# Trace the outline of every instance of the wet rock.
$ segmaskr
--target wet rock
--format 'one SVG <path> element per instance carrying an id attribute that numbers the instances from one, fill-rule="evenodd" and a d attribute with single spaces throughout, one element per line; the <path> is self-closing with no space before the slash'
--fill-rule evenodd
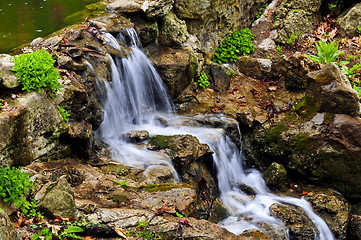
<path id="1" fill-rule="evenodd" d="M 68 155 L 70 150 L 68 146 L 60 141 L 60 136 L 67 131 L 67 127 L 63 119 L 58 110 L 50 100 L 42 96 L 36 92 L 30 92 L 22 95 L 14 101 L 8 102 L 9 106 L 14 108 L 11 112 L 2 112 L 0 115 L 0 133 L 1 137 L 0 146 L 1 151 L 0 158 L 0 165 L 4 166 L 21 165 L 29 164 L 33 161 L 41 158 L 54 159 Z"/>
<path id="2" fill-rule="evenodd" d="M 102 15 L 101 17 L 97 18 L 91 19 L 88 21 L 90 26 L 96 27 L 97 29 L 114 34 L 117 34 L 123 31 L 123 29 L 129 28 L 133 28 L 134 24 L 127 18 L 126 17 L 113 14 L 108 14 L 110 15 Z"/>
<path id="3" fill-rule="evenodd" d="M 286 185 L 287 179 L 287 172 L 284 166 L 281 164 L 274 162 L 266 169 L 266 170 L 263 175 L 267 185 L 273 188 L 279 189 Z"/>
<path id="4" fill-rule="evenodd" d="M 19 84 L 18 79 L 15 75 L 15 72 L 10 71 L 10 69 L 14 67 L 16 65 L 12 62 L 12 58 L 10 55 L 4 54 L 0 54 L 0 91 L 4 91 L 6 89 L 11 89 L 11 90 L 16 88 L 19 87 L 20 83 Z"/>
<path id="5" fill-rule="evenodd" d="M 174 165 L 178 172 L 182 172 L 179 170 L 184 170 L 186 166 L 195 161 L 212 153 L 208 145 L 199 143 L 199 141 L 196 137 L 189 135 L 177 135 L 169 136 L 157 135 L 152 137 L 149 141 L 147 145 L 147 149 L 152 150 L 165 150 L 166 153 L 172 157 L 172 161 Z"/>
<path id="6" fill-rule="evenodd" d="M 264 79 L 271 70 L 272 65 L 272 61 L 268 59 L 255 58 L 247 56 L 241 56 L 237 62 L 237 64 L 239 71 L 247 76 L 258 79 Z"/>
<path id="7" fill-rule="evenodd" d="M 210 86 L 213 89 L 218 92 L 226 93 L 229 90 L 231 78 L 228 75 L 230 71 L 230 70 L 225 67 L 221 65 L 216 64 L 212 64 L 206 68 L 204 72 L 206 73 L 209 78 Z"/>
<path id="8" fill-rule="evenodd" d="M 304 210 L 298 207 L 289 205 L 273 204 L 270 207 L 270 215 L 279 218 L 289 230 L 289 235 L 290 239 L 300 239 L 304 240 L 308 239 L 311 240 L 315 239 L 317 229 L 312 221 L 308 217 Z"/>
<path id="9" fill-rule="evenodd" d="M 19 235 L 11 221 L 8 215 L 0 209 L 0 239 L 3 240 L 19 240 L 21 239 Z"/>
<path id="10" fill-rule="evenodd" d="M 73 61 L 71 57 L 67 56 L 61 56 L 63 55 L 59 56 L 58 57 L 57 62 L 60 68 L 71 69 L 73 69 Z"/>
<path id="11" fill-rule="evenodd" d="M 56 183 L 51 184 L 46 188 L 46 192 L 44 196 L 38 204 L 38 208 L 43 212 L 45 216 L 52 219 L 58 216 L 65 218 L 75 218 L 75 206 L 74 201 L 73 190 L 67 181 L 65 176 L 61 176 Z"/>
<path id="12" fill-rule="evenodd" d="M 156 22 L 144 22 L 140 23 L 137 23 L 137 25 L 135 27 L 136 30 L 139 38 L 143 46 L 146 46 L 158 40 L 159 34 L 158 23 Z"/>
<path id="13" fill-rule="evenodd" d="M 357 27 L 361 25 L 360 19 L 361 17 L 361 3 L 358 3 L 341 14 L 337 19 L 337 24 L 339 28 L 338 28 L 340 32 L 350 38 L 360 35 L 357 31 Z"/>
<path id="14" fill-rule="evenodd" d="M 170 12 L 168 14 L 164 16 L 162 20 L 160 25 L 159 38 L 159 44 L 167 46 L 177 48 L 182 47 L 184 43 L 188 40 L 189 35 L 188 37 L 187 27 L 185 23 L 185 21 L 178 19 L 176 15 L 174 13 Z"/>
<path id="15" fill-rule="evenodd" d="M 151 18 L 158 17 L 162 17 L 166 15 L 172 10 L 174 2 L 174 0 L 154 0 L 152 1 L 145 1 L 147 2 L 143 3 L 142 9 L 146 12 L 147 16 L 147 17 Z"/>
<path id="16" fill-rule="evenodd" d="M 313 99 L 319 107 L 317 112 L 326 112 L 343 114 L 347 114 L 352 116 L 356 116 L 360 114 L 360 108 L 359 97 L 357 91 L 353 89 L 351 84 L 348 79 L 341 71 L 338 66 L 334 63 L 330 63 L 326 65 L 319 71 L 310 72 L 308 75 L 310 77 L 308 85 L 308 89 L 307 96 Z"/>
<path id="17" fill-rule="evenodd" d="M 350 218 L 350 220 L 347 232 L 347 239 L 354 240 L 360 240 L 361 238 L 361 216 L 359 215 L 351 215 Z"/>
<path id="18" fill-rule="evenodd" d="M 246 194 L 249 195 L 255 196 L 256 195 L 256 191 L 251 187 L 241 182 L 237 183 L 237 188 Z"/>
<path id="19" fill-rule="evenodd" d="M 177 181 L 176 174 L 177 174 L 174 170 L 172 166 L 168 165 L 152 165 L 154 166 L 149 166 L 144 172 L 143 174 L 145 175 L 147 180 L 146 179 L 147 184 L 157 184 L 169 182 L 172 183 L 176 183 Z"/>
<path id="20" fill-rule="evenodd" d="M 138 130 L 140 131 L 135 130 L 130 132 L 129 131 L 126 135 L 126 138 L 131 142 L 135 143 L 139 143 L 145 141 L 149 139 L 149 132 L 144 130 Z"/>
<path id="21" fill-rule="evenodd" d="M 32 41 L 30 45 L 34 47 L 44 47 L 49 48 L 53 50 L 58 51 L 61 49 L 62 41 L 62 37 L 58 36 L 54 36 L 49 38 L 44 39 L 40 38 L 36 38 L 36 39 Z"/>
<path id="22" fill-rule="evenodd" d="M 249 239 L 250 240 L 271 240 L 271 238 L 264 233 L 259 230 L 255 229 L 251 229 L 243 232 L 240 236 L 245 237 L 246 237 L 247 240 Z"/>
<path id="23" fill-rule="evenodd" d="M 84 54 L 82 50 L 83 49 L 80 49 L 76 47 L 71 47 L 67 49 L 67 52 L 71 58 L 76 59 L 78 59 L 84 56 Z"/>
<path id="24" fill-rule="evenodd" d="M 94 133 L 93 133 L 91 124 L 87 123 L 77 122 L 71 122 L 68 124 L 69 128 L 68 134 L 69 136 L 69 142 L 74 153 L 78 153 L 78 156 L 82 156 L 86 158 L 89 157 L 92 151 L 92 147 L 94 142 Z"/>
<path id="25" fill-rule="evenodd" d="M 346 233 L 348 225 L 350 212 L 350 206 L 343 196 L 341 194 L 334 191 L 313 191 L 305 195 L 305 199 L 310 202 L 314 210 L 328 225 L 334 234 L 336 239 L 346 239 Z"/>
<path id="26" fill-rule="evenodd" d="M 192 79 L 190 69 L 190 54 L 188 51 L 172 49 L 163 49 L 156 54 L 150 57 L 151 61 L 154 63 L 155 67 L 169 90 L 169 94 L 174 98 L 178 96 L 190 83 Z"/>

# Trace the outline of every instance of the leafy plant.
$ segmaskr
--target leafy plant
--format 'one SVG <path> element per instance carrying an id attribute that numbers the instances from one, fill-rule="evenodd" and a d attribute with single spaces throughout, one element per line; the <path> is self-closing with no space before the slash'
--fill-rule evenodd
<path id="1" fill-rule="evenodd" d="M 333 11 L 336 9 L 337 5 L 335 4 L 330 4 L 328 5 L 330 10 Z"/>
<path id="2" fill-rule="evenodd" d="M 40 93 L 43 88 L 46 91 L 50 97 L 55 97 L 56 94 L 62 86 L 58 81 L 60 74 L 54 66 L 55 60 L 52 59 L 52 55 L 43 49 L 30 53 L 22 54 L 14 57 L 14 61 L 15 65 L 11 70 L 16 71 L 16 75 L 19 79 L 19 81 L 23 86 L 23 90 L 29 91 L 34 90 Z"/>
<path id="3" fill-rule="evenodd" d="M 287 41 L 286 44 L 291 47 L 295 45 L 295 40 L 296 40 L 301 36 L 301 32 L 297 32 L 297 33 L 296 35 L 292 33 L 290 37 Z"/>
<path id="4" fill-rule="evenodd" d="M 264 13 L 267 8 L 267 4 L 264 4 L 257 14 L 256 17 L 256 19 L 260 18 Z"/>
<path id="5" fill-rule="evenodd" d="M 357 30 L 356 28 L 357 33 L 361 34 L 361 26 L 357 26 Z"/>
<path id="6" fill-rule="evenodd" d="M 298 13 L 299 11 L 299 9 L 294 9 L 293 11 L 294 13 Z"/>
<path id="7" fill-rule="evenodd" d="M 198 80 L 198 86 L 204 89 L 209 86 L 210 82 L 209 83 L 208 78 L 207 76 L 203 71 L 200 75 L 200 76 Z"/>
<path id="8" fill-rule="evenodd" d="M 325 41 L 320 40 L 318 45 L 316 42 L 316 46 L 318 51 L 317 56 L 313 55 L 305 55 L 312 60 L 317 62 L 321 64 L 326 64 L 331 62 L 335 62 L 339 55 L 343 54 L 343 51 L 338 52 L 338 48 L 337 44 L 333 41 L 329 43 L 323 42 Z"/>
<path id="9" fill-rule="evenodd" d="M 0 110 L 1 110 L 3 106 L 3 101 L 5 100 L 1 99 L 0 100 Z"/>
<path id="10" fill-rule="evenodd" d="M 147 227 L 149 224 L 149 222 L 147 221 L 138 221 L 138 225 L 137 227 L 140 231 L 135 233 L 136 236 L 140 238 L 151 240 L 158 240 L 163 239 L 161 234 L 150 231 Z"/>
<path id="11" fill-rule="evenodd" d="M 252 41 L 255 35 L 251 33 L 251 30 L 247 28 L 234 32 L 223 41 L 215 52 L 212 61 L 220 64 L 224 63 L 233 62 L 237 61 L 239 55 L 245 55 L 249 54 L 253 52 L 255 47 Z"/>
<path id="12" fill-rule="evenodd" d="M 69 123 L 68 122 L 69 120 L 68 118 L 70 115 L 65 109 L 59 106 L 58 105 L 58 109 L 65 122 Z"/>
<path id="13" fill-rule="evenodd" d="M 176 211 L 176 215 L 178 218 L 182 218 L 185 217 L 181 214 L 177 212 Z"/>
<path id="14" fill-rule="evenodd" d="M 83 238 L 75 234 L 78 233 L 83 232 L 83 229 L 79 227 L 75 226 L 68 226 L 68 227 L 63 229 L 63 230 L 60 234 L 56 233 L 54 233 L 47 227 L 44 228 L 39 232 L 33 235 L 34 236 L 30 239 L 33 240 L 37 240 L 39 239 L 52 240 L 54 236 L 56 239 L 63 240 L 68 238 L 77 239 L 83 239 Z"/>
<path id="15" fill-rule="evenodd" d="M 20 209 L 24 216 L 31 218 L 36 216 L 42 219 L 41 213 L 36 211 L 36 203 L 34 199 L 32 201 L 28 202 L 26 198 L 26 194 L 27 196 L 33 188 L 33 183 L 30 179 L 28 173 L 22 172 L 20 167 L 19 169 L 13 167 L 11 168 L 0 168 L 0 196 L 4 202 L 10 205 L 14 202 L 17 208 L 21 208 Z"/>
<path id="16" fill-rule="evenodd" d="M 231 71 L 227 74 L 230 78 L 231 77 L 235 76 L 235 71 L 231 70 L 233 71 Z"/>
<path id="17" fill-rule="evenodd" d="M 278 55 L 280 56 L 283 52 L 282 47 L 279 45 L 277 45 L 277 47 L 275 51 L 277 54 Z"/>

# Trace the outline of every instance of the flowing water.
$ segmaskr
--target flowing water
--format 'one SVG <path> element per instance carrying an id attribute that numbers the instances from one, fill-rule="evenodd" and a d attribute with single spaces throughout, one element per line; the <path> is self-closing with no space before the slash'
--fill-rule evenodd
<path id="1" fill-rule="evenodd" d="M 324 221 L 314 213 L 311 206 L 306 200 L 289 197 L 281 197 L 274 195 L 268 190 L 260 172 L 254 169 L 244 169 L 242 164 L 243 158 L 242 152 L 238 150 L 234 143 L 228 138 L 222 129 L 199 127 L 184 127 L 181 123 L 191 118 L 175 115 L 173 105 L 159 76 L 149 60 L 138 46 L 139 41 L 136 36 L 135 31 L 127 29 L 124 35 L 117 37 L 129 44 L 132 50 L 131 56 L 127 58 L 111 60 L 112 66 L 112 85 L 106 83 L 106 99 L 104 105 L 104 120 L 100 127 L 100 133 L 104 140 L 108 142 L 113 150 L 115 160 L 128 165 L 145 168 L 159 164 L 172 166 L 171 161 L 163 155 L 126 142 L 123 135 L 132 130 L 146 130 L 152 135 L 158 134 L 163 135 L 188 134 L 194 135 L 203 143 L 207 143 L 214 152 L 213 156 L 218 174 L 218 182 L 222 201 L 232 214 L 219 224 L 234 233 L 239 234 L 248 229 L 260 228 L 260 222 L 266 223 L 274 229 L 282 234 L 282 238 L 288 239 L 288 231 L 279 219 L 270 216 L 269 208 L 273 203 L 286 204 L 291 204 L 302 208 L 317 227 L 315 234 L 315 239 L 326 240 L 334 239 L 332 233 Z M 255 197 L 250 197 L 238 188 L 239 183 L 243 183 L 254 189 L 257 193 Z M 106 34 L 110 44 L 116 48 L 120 48 L 117 41 L 111 34 Z M 161 118 L 166 119 L 168 126 L 162 124 Z M 222 119 L 227 119 L 222 116 L 215 116 Z"/>

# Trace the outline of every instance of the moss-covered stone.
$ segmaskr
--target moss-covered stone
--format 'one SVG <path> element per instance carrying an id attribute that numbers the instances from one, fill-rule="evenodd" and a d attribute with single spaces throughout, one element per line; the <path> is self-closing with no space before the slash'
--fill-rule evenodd
<path id="1" fill-rule="evenodd" d="M 318 105 L 311 97 L 307 96 L 297 100 L 293 103 L 293 112 L 297 114 L 298 117 L 302 117 L 305 120 L 310 119 L 317 111 L 319 106 Z"/>
<path id="2" fill-rule="evenodd" d="M 177 184 L 171 183 L 167 183 L 155 184 L 151 184 L 146 186 L 145 189 L 146 192 L 153 192 L 164 191 L 168 191 L 175 188 L 190 188 L 191 186 L 189 184 L 181 182 L 182 183 L 175 183 Z"/>
<path id="3" fill-rule="evenodd" d="M 123 165 L 119 164 L 110 164 L 108 165 L 100 166 L 101 171 L 106 173 L 110 173 L 121 176 L 126 176 L 128 174 L 129 170 L 129 168 Z"/>

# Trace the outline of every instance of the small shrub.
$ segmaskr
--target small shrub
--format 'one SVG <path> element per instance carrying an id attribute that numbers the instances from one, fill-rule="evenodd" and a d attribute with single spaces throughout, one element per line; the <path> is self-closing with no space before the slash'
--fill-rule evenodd
<path id="1" fill-rule="evenodd" d="M 255 35 L 251 33 L 250 29 L 246 28 L 232 33 L 232 35 L 227 37 L 220 45 L 214 54 L 212 61 L 221 64 L 231 62 L 236 62 L 239 55 L 247 55 L 253 52 L 255 47 L 252 41 Z"/>
<path id="2" fill-rule="evenodd" d="M 65 109 L 59 106 L 58 105 L 58 109 L 65 122 L 69 123 L 68 122 L 69 120 L 68 118 L 70 115 Z"/>
<path id="3" fill-rule="evenodd" d="M 283 52 L 282 47 L 279 45 L 277 45 L 277 47 L 275 51 L 277 54 L 278 55 L 280 56 Z"/>
<path id="4" fill-rule="evenodd" d="M 312 60 L 317 62 L 321 64 L 326 64 L 331 62 L 335 62 L 339 55 L 343 54 L 343 51 L 338 52 L 338 48 L 337 44 L 333 41 L 329 43 L 323 42 L 321 39 L 318 45 L 316 42 L 316 46 L 318 51 L 317 56 L 313 55 L 305 55 Z"/>
<path id="5" fill-rule="evenodd" d="M 56 94 L 62 86 L 58 81 L 60 74 L 54 66 L 55 60 L 52 59 L 52 55 L 43 49 L 30 53 L 22 54 L 14 57 L 14 61 L 15 65 L 11 70 L 16 71 L 16 75 L 19 79 L 19 81 L 23 86 L 23 90 L 29 91 L 34 90 L 40 93 L 43 88 L 46 91 L 50 97 L 55 97 Z"/>
<path id="6" fill-rule="evenodd" d="M 357 30 L 356 28 L 357 33 L 361 34 L 361 26 L 357 26 Z"/>
<path id="7" fill-rule="evenodd" d="M 301 36 L 301 34 L 299 31 L 296 35 L 292 33 L 290 37 L 287 41 L 286 44 L 291 47 L 295 45 L 295 41 Z"/>
<path id="8" fill-rule="evenodd" d="M 230 77 L 236 76 L 235 75 L 235 70 L 234 72 L 233 70 L 229 72 L 228 75 Z"/>
<path id="9" fill-rule="evenodd" d="M 209 83 L 208 78 L 207 76 L 203 71 L 200 75 L 200 76 L 198 80 L 198 86 L 204 89 L 210 85 L 210 81 Z"/>
<path id="10" fill-rule="evenodd" d="M 33 183 L 30 179 L 28 173 L 22 172 L 20 168 L 18 169 L 13 167 L 11 168 L 0 168 L 0 196 L 4 202 L 10 205 L 14 202 L 16 205 L 16 207 L 20 209 L 24 216 L 32 218 L 36 216 L 42 219 L 42 215 L 36 211 L 36 203 L 34 199 L 29 202 L 27 201 L 26 197 L 30 192 L 33 188 Z"/>

